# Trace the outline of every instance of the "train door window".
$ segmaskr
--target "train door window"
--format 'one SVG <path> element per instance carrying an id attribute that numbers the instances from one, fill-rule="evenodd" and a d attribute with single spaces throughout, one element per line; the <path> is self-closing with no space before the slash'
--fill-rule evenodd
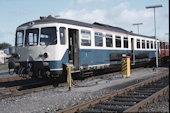
<path id="1" fill-rule="evenodd" d="M 56 27 L 48 27 L 46 28 L 42 28 L 41 30 L 40 41 L 40 45 L 53 45 L 57 44 L 57 38 L 56 31 Z"/>
<path id="2" fill-rule="evenodd" d="M 142 40 L 142 48 L 145 49 L 145 40 Z"/>
<path id="3" fill-rule="evenodd" d="M 156 50 L 156 44 L 154 40 L 154 47 Z"/>
<path id="4" fill-rule="evenodd" d="M 113 42 L 112 35 L 110 34 L 106 34 L 106 47 L 113 47 Z"/>
<path id="5" fill-rule="evenodd" d="M 81 37 L 82 35 L 81 40 L 81 45 L 84 46 L 91 46 L 91 32 L 87 30 L 81 30 Z"/>
<path id="6" fill-rule="evenodd" d="M 153 49 L 153 41 L 149 42 L 151 43 L 151 49 Z"/>
<path id="7" fill-rule="evenodd" d="M 38 28 L 36 29 L 30 29 L 26 30 L 26 34 L 25 43 L 26 46 L 33 46 L 38 45 L 39 29 Z"/>
<path id="8" fill-rule="evenodd" d="M 60 44 L 63 45 L 65 44 L 65 39 L 66 35 L 65 31 L 66 33 L 66 29 L 64 27 L 60 27 L 59 29 L 60 33 Z"/>
<path id="9" fill-rule="evenodd" d="M 116 41 L 116 47 L 121 47 L 121 37 L 120 36 L 116 36 L 115 41 L 116 39 L 115 43 Z"/>
<path id="10" fill-rule="evenodd" d="M 24 31 L 23 30 L 21 31 L 17 31 L 16 36 L 16 47 L 24 46 L 23 45 L 23 41 L 24 35 Z"/>
<path id="11" fill-rule="evenodd" d="M 149 41 L 147 41 L 147 49 L 149 49 Z"/>
<path id="12" fill-rule="evenodd" d="M 124 48 L 128 48 L 128 38 L 126 37 L 124 37 Z"/>
<path id="13" fill-rule="evenodd" d="M 98 32 L 95 32 L 95 46 L 101 46 L 102 48 L 103 44 L 103 34 Z"/>
<path id="14" fill-rule="evenodd" d="M 137 39 L 137 48 L 140 48 L 140 39 Z"/>

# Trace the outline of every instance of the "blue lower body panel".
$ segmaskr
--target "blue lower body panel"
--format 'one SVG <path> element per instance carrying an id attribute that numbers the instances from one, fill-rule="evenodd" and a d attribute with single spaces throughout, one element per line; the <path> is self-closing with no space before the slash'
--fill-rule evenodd
<path id="1" fill-rule="evenodd" d="M 121 60 L 122 54 L 127 54 L 125 55 L 130 56 L 132 55 L 130 50 L 101 50 L 85 49 L 81 49 L 80 52 L 80 66 L 89 65 L 87 66 L 94 65 L 107 64 L 111 64 L 111 62 L 116 61 L 120 62 Z M 62 61 L 45 61 L 49 63 L 49 68 L 52 70 L 61 70 L 63 66 L 63 63 L 69 63 L 69 57 L 68 59 L 69 54 L 68 53 L 69 51 L 67 50 L 64 55 L 62 59 L 60 60 Z M 155 57 L 155 51 L 135 51 L 136 59 L 140 59 L 145 58 L 151 59 Z M 25 68 L 26 67 L 28 66 L 28 62 L 22 62 L 22 64 Z M 34 61 L 35 65 L 36 63 L 37 62 L 39 61 Z M 37 66 L 36 66 L 37 68 L 39 67 Z"/>

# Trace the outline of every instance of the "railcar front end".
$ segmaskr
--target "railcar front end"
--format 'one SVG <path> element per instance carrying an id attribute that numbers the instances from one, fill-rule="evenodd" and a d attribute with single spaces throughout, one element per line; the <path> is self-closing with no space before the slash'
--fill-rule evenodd
<path id="1" fill-rule="evenodd" d="M 63 57 L 62 55 L 64 54 L 65 50 L 64 48 L 57 44 L 58 40 L 57 39 L 57 25 L 55 24 L 40 24 L 38 25 L 31 25 L 26 26 L 18 27 L 16 33 L 15 53 L 14 55 L 13 53 L 13 58 L 15 59 L 10 62 L 9 63 L 9 69 L 14 68 L 16 73 L 22 76 L 24 74 L 28 74 L 32 76 L 34 75 L 40 77 L 47 77 L 55 75 L 55 76 L 59 76 L 61 73 L 61 61 Z"/>

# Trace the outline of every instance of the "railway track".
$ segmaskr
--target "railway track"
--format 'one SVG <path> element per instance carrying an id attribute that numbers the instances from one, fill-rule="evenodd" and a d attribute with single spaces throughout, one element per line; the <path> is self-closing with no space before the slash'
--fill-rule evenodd
<path id="1" fill-rule="evenodd" d="M 6 84 L 10 84 L 10 82 L 16 82 L 19 84 L 12 85 L 14 86 L 10 85 L 10 87 L 5 87 L 7 88 L 0 89 L 0 100 L 3 99 L 10 97 L 12 97 L 24 95 L 29 93 L 38 92 L 40 91 L 52 89 L 56 87 L 63 87 L 68 85 L 65 81 L 64 83 L 56 82 L 54 83 L 50 82 L 52 83 L 45 81 L 31 81 L 33 80 L 29 77 L 24 78 L 18 77 L 9 77 L 11 78 L 6 78 L 0 79 L 0 84 L 4 83 Z M 113 76 L 117 74 L 119 74 L 122 72 L 113 72 L 115 73 L 103 74 L 105 75 L 94 76 L 86 78 L 83 80 L 74 80 L 74 83 L 79 83 L 83 81 L 85 82 L 86 81 L 93 80 L 99 78 L 107 78 L 111 76 Z M 137 69 L 133 69 L 132 71 L 135 71 L 142 68 L 135 68 Z M 24 85 L 23 83 L 19 83 L 21 81 L 24 81 Z"/>
<path id="2" fill-rule="evenodd" d="M 3 99 L 11 97 L 19 96 L 30 93 L 37 92 L 53 88 L 55 87 L 54 85 L 48 82 L 44 81 L 40 81 L 38 82 L 34 82 L 18 86 L 11 87 L 3 89 L 0 89 L 0 100 Z"/>
<path id="3" fill-rule="evenodd" d="M 102 97 L 95 100 L 92 100 L 82 104 L 74 106 L 70 108 L 65 109 L 57 112 L 58 113 L 75 113 L 73 112 L 82 113 L 93 113 L 104 112 L 108 113 L 119 112 L 138 112 L 150 103 L 152 103 L 154 99 L 156 99 L 160 96 L 164 95 L 168 90 L 169 92 L 169 74 L 164 74 L 166 75 L 156 77 L 139 83 L 117 91 L 117 92 Z"/>

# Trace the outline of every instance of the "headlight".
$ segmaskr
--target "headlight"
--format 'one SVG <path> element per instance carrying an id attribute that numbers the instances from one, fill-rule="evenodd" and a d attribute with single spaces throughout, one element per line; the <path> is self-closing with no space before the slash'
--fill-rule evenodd
<path id="1" fill-rule="evenodd" d="M 44 58 L 48 58 L 48 53 L 46 51 L 44 54 Z"/>

